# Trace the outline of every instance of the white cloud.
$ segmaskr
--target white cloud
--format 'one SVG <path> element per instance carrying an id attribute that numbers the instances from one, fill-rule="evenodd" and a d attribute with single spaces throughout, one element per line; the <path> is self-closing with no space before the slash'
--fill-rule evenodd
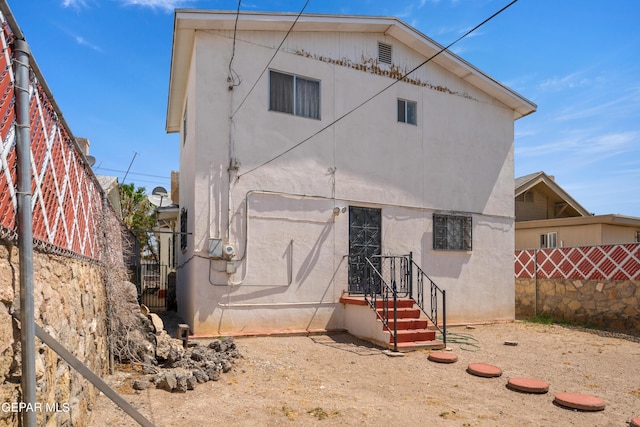
<path id="1" fill-rule="evenodd" d="M 91 49 L 98 52 L 103 52 L 102 48 L 96 44 L 91 42 L 80 35 L 70 30 L 69 27 L 61 25 L 56 26 L 64 33 L 65 33 L 74 40 L 77 44 Z"/>
<path id="2" fill-rule="evenodd" d="M 102 49 L 98 46 L 86 40 L 81 36 L 73 35 L 75 36 L 73 36 L 76 42 L 80 45 L 85 46 L 93 50 L 100 52 L 102 52 Z"/>
<path id="3" fill-rule="evenodd" d="M 601 158 L 604 157 L 608 157 L 628 151 L 633 147 L 633 142 L 638 141 L 640 134 L 637 132 L 630 131 L 626 132 L 613 133 L 596 136 L 585 141 L 584 154 L 589 155 L 597 155 Z"/>
<path id="4" fill-rule="evenodd" d="M 573 132 L 567 137 L 540 144 L 529 144 L 516 148 L 516 157 L 552 156 L 566 159 L 575 165 L 583 165 L 588 164 L 631 151 L 634 149 L 640 139 L 640 132 L 632 131 L 597 134 L 592 128 Z"/>
<path id="5" fill-rule="evenodd" d="M 637 98 L 635 93 L 632 91 L 625 96 L 620 97 L 603 102 L 596 105 L 588 106 L 588 102 L 582 102 L 583 105 L 579 107 L 575 104 L 560 111 L 555 119 L 560 122 L 574 120 L 608 117 L 615 117 L 619 118 L 630 117 L 635 117 L 640 103 L 640 99 Z"/>
<path id="6" fill-rule="evenodd" d="M 167 11 L 172 11 L 176 8 L 178 8 L 190 2 L 189 1 L 181 0 L 120 0 L 123 5 L 128 6 L 135 6 L 148 7 L 154 9 L 159 9 Z"/>
<path id="7" fill-rule="evenodd" d="M 576 72 L 574 73 L 560 77 L 556 76 L 549 78 L 541 82 L 539 86 L 541 90 L 557 92 L 569 89 L 580 88 L 590 86 L 602 80 L 598 78 L 583 77 L 584 72 Z"/>
<path id="8" fill-rule="evenodd" d="M 85 0 L 63 0 L 62 2 L 62 6 L 66 8 L 69 7 L 78 8 L 87 6 L 87 1 Z"/>

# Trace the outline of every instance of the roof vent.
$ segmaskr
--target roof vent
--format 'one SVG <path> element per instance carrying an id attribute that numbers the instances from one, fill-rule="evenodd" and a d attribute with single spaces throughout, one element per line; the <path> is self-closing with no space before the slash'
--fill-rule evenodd
<path id="1" fill-rule="evenodd" d="M 392 64 L 392 47 L 391 45 L 380 42 L 378 42 L 378 59 L 380 63 L 388 64 Z"/>

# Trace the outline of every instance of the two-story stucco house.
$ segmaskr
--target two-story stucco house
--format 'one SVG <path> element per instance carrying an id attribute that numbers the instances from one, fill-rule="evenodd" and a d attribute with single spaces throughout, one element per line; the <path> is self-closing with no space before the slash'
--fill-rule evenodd
<path id="1" fill-rule="evenodd" d="M 448 51 L 434 57 L 442 47 L 395 17 L 302 15 L 294 25 L 296 14 L 176 10 L 175 17 L 166 131 L 180 133 L 180 216 L 182 236 L 177 252 L 178 312 L 196 335 L 347 329 L 341 295 L 358 292 L 358 270 L 348 255 L 413 254 L 413 259 L 447 294 L 448 323 L 514 319 L 513 253 L 514 249 L 514 213 L 513 190 L 514 121 L 535 111 L 537 106 Z"/>

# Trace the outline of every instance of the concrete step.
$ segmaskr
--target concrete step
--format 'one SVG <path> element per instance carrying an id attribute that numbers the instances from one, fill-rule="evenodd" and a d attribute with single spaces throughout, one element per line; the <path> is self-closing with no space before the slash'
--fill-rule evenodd
<path id="1" fill-rule="evenodd" d="M 396 315 L 397 319 L 419 319 L 421 314 L 420 309 L 418 308 L 398 308 L 396 311 Z M 384 318 L 384 314 L 383 309 L 377 309 L 378 313 Z M 388 316 L 393 319 L 393 311 L 391 308 L 388 312 Z"/>
<path id="2" fill-rule="evenodd" d="M 428 320 L 423 318 L 419 319 L 411 318 L 398 318 L 397 325 L 398 330 L 423 329 L 428 329 Z M 391 318 L 388 322 L 389 326 L 389 329 L 394 330 L 394 322 Z"/>
<path id="3" fill-rule="evenodd" d="M 398 343 L 415 342 L 434 341 L 436 336 L 436 332 L 431 330 L 425 329 L 417 329 L 413 330 L 397 330 L 397 339 Z M 391 334 L 389 334 L 389 342 L 393 344 L 393 339 Z"/>
<path id="4" fill-rule="evenodd" d="M 410 299 L 403 298 L 401 299 L 397 299 L 396 302 L 396 306 L 399 308 L 413 308 L 414 306 L 414 301 Z M 385 302 L 381 300 L 377 300 L 376 303 L 376 308 L 382 308 L 385 306 Z M 386 305 L 391 309 L 393 306 L 393 300 L 389 300 Z"/>

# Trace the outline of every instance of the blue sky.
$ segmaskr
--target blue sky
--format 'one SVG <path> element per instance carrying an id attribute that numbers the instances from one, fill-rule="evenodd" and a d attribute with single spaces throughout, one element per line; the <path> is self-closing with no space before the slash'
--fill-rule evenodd
<path id="1" fill-rule="evenodd" d="M 596 214 L 616 213 L 640 217 L 640 30 L 637 21 L 640 16 L 640 2 L 633 0 L 521 0 L 452 49 L 456 54 L 538 105 L 538 112 L 515 122 L 515 176 L 543 170 L 556 178 L 556 182 L 588 210 Z M 179 136 L 165 133 L 165 125 L 174 7 L 236 10 L 237 0 L 9 0 L 10 6 L 55 97 L 75 136 L 89 138 L 97 174 L 117 175 L 121 182 L 130 163 L 134 160 L 126 180 L 149 190 L 158 185 L 170 188 L 170 170 L 178 170 Z M 310 0 L 305 12 L 396 16 L 445 46 L 510 2 L 507 0 L 423 0 L 407 1 L 355 0 Z M 278 1 L 248 0 L 241 3 L 241 10 L 298 12 L 306 0 Z"/>

